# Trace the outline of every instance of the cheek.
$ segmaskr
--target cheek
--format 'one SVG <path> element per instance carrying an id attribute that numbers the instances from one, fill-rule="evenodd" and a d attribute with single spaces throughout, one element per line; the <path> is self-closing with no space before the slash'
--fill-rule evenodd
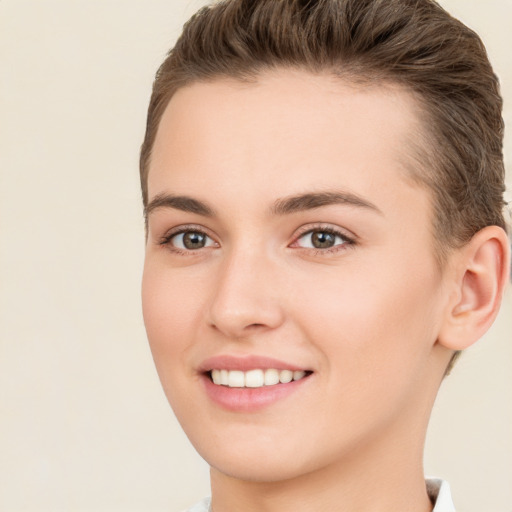
<path id="1" fill-rule="evenodd" d="M 364 271 L 354 267 L 344 269 L 329 276 L 316 276 L 315 280 L 305 284 L 304 289 L 296 295 L 307 298 L 299 304 L 300 310 L 295 315 L 323 355 L 330 372 L 336 374 L 339 381 L 343 381 L 343 389 L 352 388 L 354 392 L 371 381 L 392 383 L 414 378 L 414 372 L 423 365 L 435 340 L 440 318 L 439 303 L 439 283 L 434 271 L 417 270 L 411 262 L 405 260 L 399 267 L 410 269 L 407 273 L 396 271 L 388 273 L 381 271 L 387 267 L 386 261 L 381 261 L 382 265 L 365 266 Z"/>
<path id="2" fill-rule="evenodd" d="M 310 321 L 307 325 L 304 321 L 301 327 L 320 355 L 322 363 L 319 374 L 324 384 L 324 391 L 315 424 L 321 435 L 331 439 L 337 436 L 343 441 L 340 431 L 353 440 L 369 435 L 370 430 L 376 435 L 388 425 L 407 415 L 422 402 L 425 384 L 428 380 L 428 360 L 435 337 L 429 322 L 427 299 L 420 283 L 412 288 L 410 281 L 406 289 L 377 279 L 353 279 L 347 277 L 343 285 L 333 286 L 322 298 L 313 297 L 303 305 L 303 319 L 307 314 Z"/>
<path id="3" fill-rule="evenodd" d="M 177 417 L 182 418 L 188 416 L 183 413 L 183 408 L 187 409 L 189 398 L 179 391 L 189 387 L 190 378 L 198 378 L 187 363 L 189 353 L 195 339 L 200 313 L 200 299 L 197 295 L 197 288 L 185 279 L 180 279 L 179 272 L 171 271 L 159 262 L 148 258 L 145 263 L 142 285 L 142 301 L 144 322 L 151 351 L 156 369 L 163 389 L 167 398 Z"/>
<path id="4" fill-rule="evenodd" d="M 199 302 L 195 288 L 182 282 L 172 273 L 163 266 L 148 260 L 145 264 L 142 282 L 142 298 L 143 316 L 149 343 L 159 374 L 162 367 L 177 364 L 180 359 L 179 354 L 185 350 L 190 339 L 192 327 L 197 316 Z"/>

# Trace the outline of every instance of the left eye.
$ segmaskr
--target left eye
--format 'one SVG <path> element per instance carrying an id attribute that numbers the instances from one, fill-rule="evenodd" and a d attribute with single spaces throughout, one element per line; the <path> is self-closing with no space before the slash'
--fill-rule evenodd
<path id="1" fill-rule="evenodd" d="M 340 234 L 324 230 L 314 230 L 306 233 L 297 239 L 296 245 L 303 248 L 324 249 L 328 249 L 340 245 L 342 245 L 349 242 L 348 238 L 345 237 Z"/>
<path id="2" fill-rule="evenodd" d="M 199 231 L 184 231 L 186 232 L 179 233 L 173 236 L 170 240 L 170 244 L 174 247 L 179 249 L 190 250 L 195 250 L 213 246 L 215 245 L 215 242 L 209 237 L 206 234 Z"/>

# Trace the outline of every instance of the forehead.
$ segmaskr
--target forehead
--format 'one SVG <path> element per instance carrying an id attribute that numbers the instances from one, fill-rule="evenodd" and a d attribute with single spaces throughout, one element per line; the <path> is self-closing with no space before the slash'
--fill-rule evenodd
<path id="1" fill-rule="evenodd" d="M 255 82 L 247 83 L 226 79 L 196 83 L 178 90 L 171 100 L 162 118 L 154 145 L 149 173 L 149 199 L 161 193 L 189 193 L 208 194 L 219 199 L 233 194 L 262 203 L 270 191 L 277 197 L 318 189 L 340 188 L 367 195 L 385 197 L 392 204 L 397 193 L 407 193 L 408 188 L 424 195 L 408 178 L 408 166 L 412 165 L 409 146 L 421 130 L 418 105 L 412 95 L 395 85 L 356 85 L 328 75 L 315 75 L 302 71 L 280 70 L 262 74 Z"/>

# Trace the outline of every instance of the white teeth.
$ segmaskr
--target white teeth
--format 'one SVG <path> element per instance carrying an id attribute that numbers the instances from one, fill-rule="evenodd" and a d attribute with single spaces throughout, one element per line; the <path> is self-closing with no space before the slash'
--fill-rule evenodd
<path id="1" fill-rule="evenodd" d="M 255 369 L 257 370 L 252 370 L 245 373 L 245 386 L 253 388 L 260 387 L 264 385 L 264 375 L 263 370 Z"/>
<path id="2" fill-rule="evenodd" d="M 264 382 L 266 386 L 278 384 L 279 382 L 279 371 L 275 369 L 269 369 L 265 371 Z"/>
<path id="3" fill-rule="evenodd" d="M 302 379 L 306 374 L 306 372 L 304 371 L 294 371 L 293 374 L 293 379 L 294 381 Z"/>
<path id="4" fill-rule="evenodd" d="M 229 371 L 228 376 L 228 386 L 231 387 L 235 387 L 239 388 L 245 386 L 245 375 L 243 371 Z"/>
<path id="5" fill-rule="evenodd" d="M 280 383 L 288 383 L 292 381 L 293 379 L 293 371 L 287 370 L 281 370 L 279 374 L 279 377 Z"/>
<path id="6" fill-rule="evenodd" d="M 221 383 L 221 379 L 220 374 L 221 376 L 221 371 L 219 370 L 212 370 L 211 375 L 214 384 L 220 385 Z"/>
<path id="7" fill-rule="evenodd" d="M 228 386 L 234 388 L 258 388 L 264 386 L 272 386 L 280 383 L 284 384 L 299 380 L 306 376 L 306 371 L 300 371 L 284 370 L 270 369 L 264 370 L 260 369 L 256 369 L 245 372 L 237 370 L 224 370 L 215 369 L 211 371 L 211 377 L 214 384 Z"/>

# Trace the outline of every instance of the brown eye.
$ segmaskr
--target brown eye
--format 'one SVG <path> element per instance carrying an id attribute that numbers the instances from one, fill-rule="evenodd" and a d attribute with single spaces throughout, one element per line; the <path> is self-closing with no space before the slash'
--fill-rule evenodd
<path id="1" fill-rule="evenodd" d="M 314 232 L 310 235 L 311 237 L 311 243 L 313 247 L 320 249 L 329 248 L 335 246 L 336 237 L 331 233 L 319 231 L 320 232 Z"/>
<path id="2" fill-rule="evenodd" d="M 215 242 L 208 236 L 206 234 L 199 231 L 184 231 L 186 232 L 179 233 L 173 236 L 170 240 L 170 244 L 176 248 L 186 250 L 198 250 L 207 247 L 215 246 Z"/>
<path id="3" fill-rule="evenodd" d="M 183 235 L 183 245 L 188 249 L 199 249 L 204 247 L 206 242 L 206 237 L 204 234 L 196 232 L 188 232 Z"/>
<path id="4" fill-rule="evenodd" d="M 323 229 L 317 229 L 308 231 L 298 238 L 294 245 L 302 248 L 311 249 L 324 250 L 343 246 L 354 242 L 346 236 L 339 232 Z"/>

